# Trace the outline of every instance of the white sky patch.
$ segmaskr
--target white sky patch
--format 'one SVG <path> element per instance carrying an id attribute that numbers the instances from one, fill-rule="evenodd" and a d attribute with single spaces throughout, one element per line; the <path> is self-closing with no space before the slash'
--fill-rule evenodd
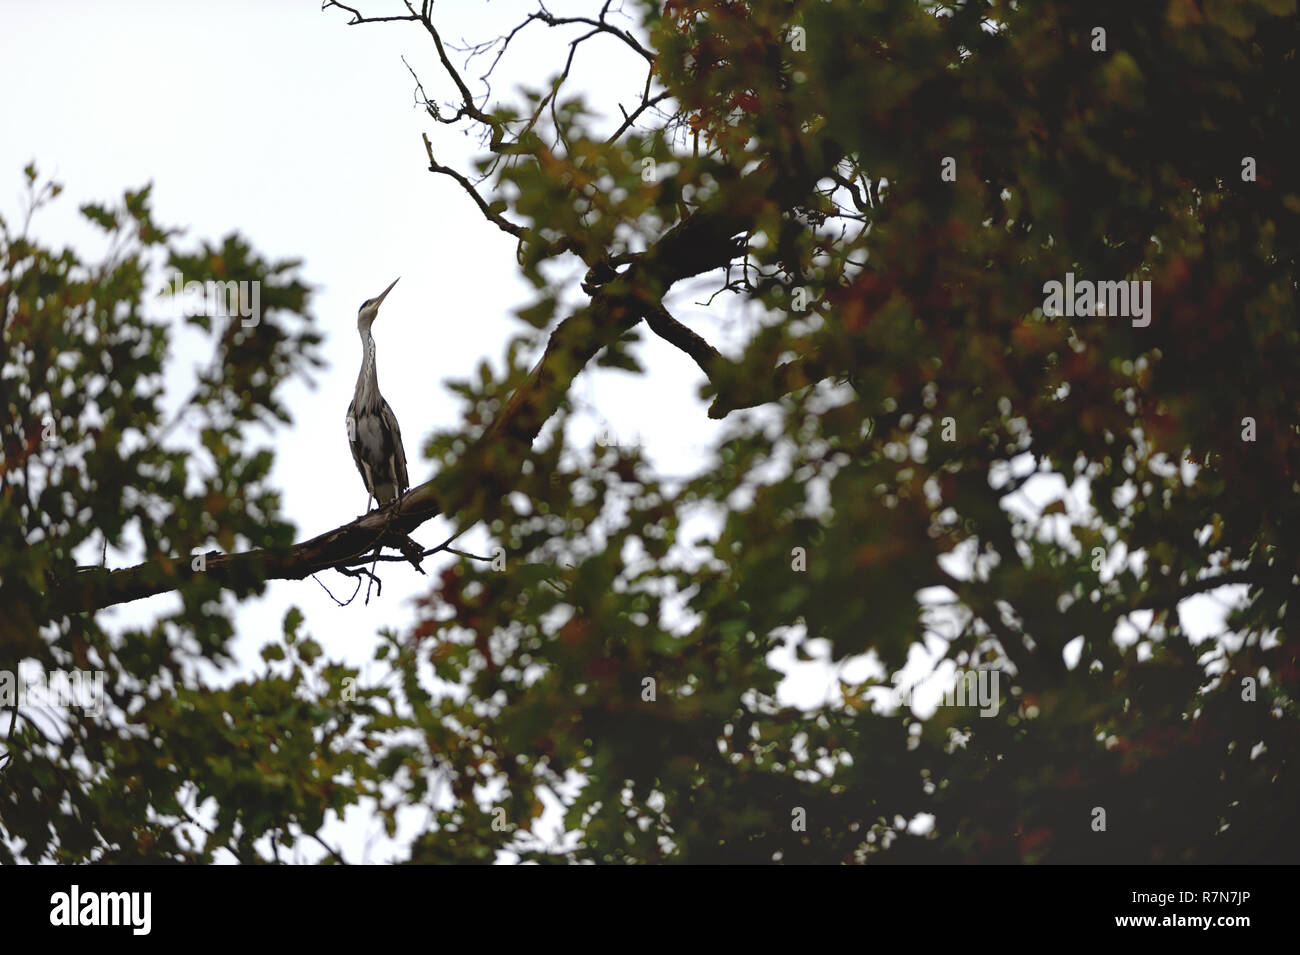
<path id="1" fill-rule="evenodd" d="M 1081 657 L 1085 639 L 1083 635 L 1079 635 L 1069 641 L 1062 650 L 1062 656 L 1067 669 L 1072 670 L 1076 668 Z"/>
<path id="2" fill-rule="evenodd" d="M 1226 628 L 1227 617 L 1233 605 L 1239 604 L 1250 589 L 1245 585 L 1232 585 L 1219 588 L 1214 591 L 1196 595 L 1181 602 L 1178 607 L 1179 619 L 1192 644 L 1197 644 L 1209 638 L 1224 635 Z"/>

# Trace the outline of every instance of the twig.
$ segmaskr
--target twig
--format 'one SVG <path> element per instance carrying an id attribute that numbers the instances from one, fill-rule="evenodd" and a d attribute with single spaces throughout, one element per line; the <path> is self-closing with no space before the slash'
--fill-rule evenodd
<path id="1" fill-rule="evenodd" d="M 526 237 L 524 228 L 505 219 L 500 214 L 493 211 L 474 186 L 465 176 L 453 168 L 441 165 L 433 157 L 431 143 L 427 134 L 422 134 L 429 162 L 429 170 L 453 178 L 474 200 L 485 217 L 503 231 L 519 239 Z"/>
<path id="2" fill-rule="evenodd" d="M 358 591 L 360 588 L 360 577 L 363 575 L 367 577 L 378 586 L 377 596 L 382 596 L 382 582 L 371 570 L 364 567 L 350 568 L 337 565 L 334 569 L 338 572 L 358 579 Z M 368 584 L 366 602 L 368 605 L 369 591 L 369 586 Z M 353 598 L 350 598 L 349 603 L 355 598 L 356 594 L 354 593 Z"/>
<path id="3" fill-rule="evenodd" d="M 670 96 L 669 91 L 664 90 L 652 98 L 647 99 L 643 97 L 641 104 L 630 114 L 624 113 L 625 119 L 623 123 L 606 141 L 606 145 L 612 144 L 624 132 L 633 125 L 636 119 L 647 109 L 662 101 Z"/>
<path id="4" fill-rule="evenodd" d="M 333 0 L 324 0 L 321 7 L 322 11 L 335 7 L 342 9 L 352 14 L 353 18 L 347 25 L 355 25 L 369 23 L 418 20 L 420 18 L 414 14 L 405 16 L 369 17 L 365 17 L 356 9 Z"/>
<path id="5" fill-rule="evenodd" d="M 346 601 L 340 601 L 332 593 L 314 573 L 311 578 L 318 583 L 338 606 L 348 606 L 355 598 L 360 589 L 361 583 L 359 576 L 358 577 L 356 590 L 354 590 L 354 594 Z"/>
<path id="6" fill-rule="evenodd" d="M 340 853 L 332 848 L 316 833 L 310 833 L 311 837 L 332 857 L 341 865 L 348 865 Z"/>

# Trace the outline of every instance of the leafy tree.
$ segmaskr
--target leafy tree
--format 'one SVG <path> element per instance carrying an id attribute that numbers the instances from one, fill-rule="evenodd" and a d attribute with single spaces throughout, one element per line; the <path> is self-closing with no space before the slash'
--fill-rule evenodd
<path id="1" fill-rule="evenodd" d="M 461 426 L 427 443 L 439 473 L 395 507 L 292 547 L 246 433 L 315 339 L 297 325 L 306 292 L 236 240 L 182 260 L 147 214 L 147 193 L 128 194 L 125 211 L 87 210 L 106 226 L 129 225 L 130 252 L 99 270 L 4 233 L 4 550 L 5 653 L 55 666 L 84 660 L 109 671 L 111 719 L 72 714 L 60 740 L 19 719 L 0 791 L 4 828 L 30 858 L 255 856 L 261 837 L 283 846 L 316 834 L 327 813 L 372 798 L 393 832 L 401 808 L 430 807 L 411 860 L 773 861 L 1296 861 L 1297 634 L 1300 348 L 1295 312 L 1297 232 L 1295 2 L 920 4 L 914 0 L 640 3 L 635 23 L 603 7 L 577 18 L 540 11 L 469 53 L 500 63 L 522 31 L 556 31 L 573 42 L 546 88 L 493 100 L 456 64 L 428 3 L 382 18 L 333 3 L 366 28 L 420 30 L 442 73 L 417 87 L 433 125 L 477 130 L 486 152 L 475 177 L 441 163 L 426 137 L 427 163 L 518 244 L 517 268 L 537 287 L 501 373 L 456 383 L 466 408 Z M 437 513 L 490 535 L 493 559 L 450 562 L 433 580 L 414 632 L 379 634 L 376 652 L 402 679 L 371 686 L 324 658 L 294 611 L 261 676 L 222 690 L 181 676 L 201 658 L 226 663 L 227 603 L 272 579 L 357 563 L 380 536 L 395 540 Z M 637 352 L 642 326 L 691 355 L 726 434 L 696 477 L 667 481 L 633 448 L 570 441 L 567 388 L 593 362 L 647 375 Z M 155 399 L 168 336 L 140 315 L 145 254 L 157 250 L 196 275 L 259 278 L 278 290 L 279 338 L 211 325 L 219 371 L 193 405 L 214 464 L 201 474 L 165 450 Z M 997 674 L 995 707 L 941 706 L 927 719 L 888 702 L 889 679 L 841 680 L 839 698 L 809 712 L 778 704 L 772 650 L 822 640 L 836 663 L 869 655 L 891 675 L 940 630 L 945 661 Z M 594 114 L 568 85 L 571 62 L 589 41 L 619 42 L 643 78 L 621 121 Z M 674 292 L 705 276 L 755 318 L 742 354 L 729 359 L 672 315 Z M 1147 313 L 1050 315 L 1049 282 L 1137 282 Z M 175 589 L 184 608 L 146 633 L 105 633 L 94 613 L 125 598 Z M 1233 605 L 1220 638 L 1193 644 L 1182 619 L 1188 598 L 1229 587 Z M 130 534 L 147 557 L 136 569 L 80 569 L 73 549 Z M 533 833 L 546 800 L 559 796 L 571 838 L 558 849 Z M 185 805 L 215 798 L 216 831 L 192 842 Z M 556 278 L 577 257 L 586 303 L 564 310 Z M 199 572 L 182 555 L 218 546 Z M 56 417 L 57 442 L 38 437 L 45 414 Z M 105 378 L 99 389 L 65 387 L 88 373 Z M 65 352 L 96 370 L 73 376 Z"/>

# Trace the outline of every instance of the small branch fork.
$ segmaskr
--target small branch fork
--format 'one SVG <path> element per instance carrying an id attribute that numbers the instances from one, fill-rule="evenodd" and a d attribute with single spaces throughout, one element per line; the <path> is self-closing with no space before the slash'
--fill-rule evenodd
<path id="1" fill-rule="evenodd" d="M 339 606 L 348 606 L 360 592 L 361 581 L 363 577 L 368 579 L 365 604 L 368 604 L 371 584 L 376 587 L 376 596 L 382 596 L 382 580 L 373 572 L 376 562 L 402 561 L 411 561 L 423 575 L 424 572 L 419 563 L 423 558 L 444 551 L 468 559 L 487 561 L 491 559 L 449 547 L 462 532 L 458 532 L 437 546 L 421 550 L 416 553 L 404 553 L 400 556 L 396 555 L 384 555 L 378 552 L 368 557 L 348 559 L 333 567 L 337 572 L 357 579 L 357 587 L 347 600 L 340 600 L 313 574 L 313 578 Z M 408 542 L 418 548 L 411 539 L 407 538 Z M 369 568 L 365 567 L 366 562 L 370 564 Z"/>

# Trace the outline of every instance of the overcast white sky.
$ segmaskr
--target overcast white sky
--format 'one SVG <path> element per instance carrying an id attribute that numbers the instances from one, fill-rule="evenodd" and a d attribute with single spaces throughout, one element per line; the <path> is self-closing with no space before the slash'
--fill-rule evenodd
<path id="1" fill-rule="evenodd" d="M 344 11 L 320 11 L 318 0 L 178 0 L 0 2 L 0 209 L 11 221 L 21 207 L 21 168 L 32 159 L 67 190 L 34 227 L 47 244 L 73 241 L 87 255 L 97 251 L 77 224 L 76 207 L 85 201 L 114 201 L 124 190 L 152 181 L 155 218 L 213 242 L 237 230 L 268 258 L 302 258 L 301 276 L 318 290 L 313 302 L 329 363 L 313 391 L 295 385 L 289 395 L 295 426 L 277 434 L 276 481 L 302 540 L 351 520 L 363 509 L 365 492 L 348 451 L 343 421 L 361 357 L 355 321 L 358 305 L 402 276 L 375 326 L 381 387 L 402 424 L 413 485 L 430 476 L 419 449 L 430 430 L 455 422 L 459 406 L 438 382 L 469 375 L 483 357 L 497 363 L 512 329 L 511 311 L 531 300 L 532 291 L 516 274 L 513 241 L 486 223 L 454 182 L 429 173 L 420 134 L 429 131 L 439 160 L 468 172 L 476 143 L 434 123 L 413 104 L 414 84 L 402 56 L 419 72 L 431 97 L 450 100 L 426 35 L 414 24 L 348 26 Z M 574 394 L 624 441 L 639 437 L 663 474 L 684 475 L 700 467 L 721 427 L 695 397 L 701 378 L 690 359 L 651 337 L 640 354 L 652 375 L 642 378 L 611 372 L 583 373 Z M 370 658 L 379 627 L 405 627 L 413 617 L 410 601 L 428 582 L 403 564 L 385 568 L 383 597 L 339 609 L 314 581 L 272 583 L 265 596 L 239 609 L 237 653 L 250 662 L 295 603 L 305 611 L 308 628 L 330 655 L 360 666 Z M 570 82 L 611 111 L 617 98 L 632 104 L 645 73 L 613 40 L 584 45 Z M 535 6 L 534 2 L 439 2 L 435 14 L 447 38 L 480 40 L 503 32 Z M 493 88 L 504 92 L 512 81 L 541 85 L 554 71 L 553 42 L 571 39 L 534 26 L 539 43 L 522 42 Z M 739 315 L 709 315 L 686 294 L 675 304 L 678 315 L 726 351 L 742 338 L 745 322 Z M 391 848 L 362 820 L 327 831 L 352 861 L 386 859 Z M 834 676 L 815 664 L 801 664 L 801 678 L 783 686 L 785 700 L 815 706 L 835 694 Z M 111 612 L 121 621 L 149 618 L 173 605 L 163 595 Z M 402 12 L 396 0 L 356 0 L 368 16 Z M 172 380 L 179 394 L 198 354 L 182 356 Z M 321 577 L 337 595 L 350 594 L 354 582 L 332 572 Z M 415 534 L 426 546 L 442 539 L 443 525 L 434 522 Z M 548 3 L 555 12 L 590 4 Z"/>

